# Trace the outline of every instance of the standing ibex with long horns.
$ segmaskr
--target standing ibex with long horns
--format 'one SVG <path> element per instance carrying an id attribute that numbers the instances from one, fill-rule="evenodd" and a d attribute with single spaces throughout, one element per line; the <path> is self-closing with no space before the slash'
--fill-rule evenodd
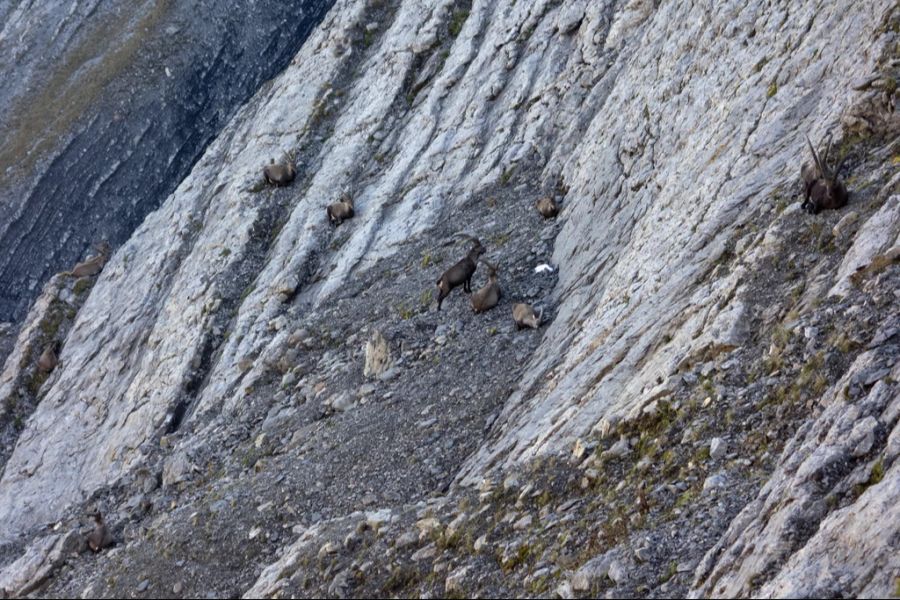
<path id="1" fill-rule="evenodd" d="M 829 171 L 827 162 L 831 148 L 831 137 L 829 133 L 828 141 L 824 155 L 820 158 L 807 135 L 806 140 L 814 161 L 811 166 L 808 162 L 801 167 L 801 175 L 804 185 L 805 198 L 801 208 L 812 214 L 816 214 L 823 209 L 840 209 L 848 204 L 849 195 L 844 183 L 839 180 L 839 173 L 847 158 L 847 154 L 842 158 L 833 172 Z"/>
<path id="2" fill-rule="evenodd" d="M 462 285 L 466 293 L 471 293 L 471 278 L 477 268 L 478 259 L 486 251 L 477 238 L 463 234 L 456 235 L 472 241 L 473 245 L 465 257 L 444 272 L 436 283 L 438 289 L 437 310 L 441 310 L 441 303 L 454 287 Z"/>

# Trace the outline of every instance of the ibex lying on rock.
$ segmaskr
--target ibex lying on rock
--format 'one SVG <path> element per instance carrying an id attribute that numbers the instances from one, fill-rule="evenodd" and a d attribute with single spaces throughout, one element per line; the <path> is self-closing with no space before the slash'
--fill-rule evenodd
<path id="1" fill-rule="evenodd" d="M 78 278 L 89 276 L 93 276 L 99 273 L 103 268 L 109 257 L 110 251 L 110 247 L 108 243 L 104 241 L 94 247 L 98 254 L 76 265 L 72 270 L 64 274 Z"/>
<path id="2" fill-rule="evenodd" d="M 327 207 L 326 211 L 331 224 L 337 226 L 341 224 L 343 220 L 351 218 L 355 215 L 353 199 L 346 191 L 342 196 L 340 201 L 331 204 Z"/>
<path id="3" fill-rule="evenodd" d="M 548 196 L 540 199 L 536 201 L 535 206 L 544 219 L 554 218 L 558 215 L 559 207 L 553 198 Z"/>
<path id="4" fill-rule="evenodd" d="M 449 294 L 452 289 L 462 284 L 465 292 L 470 294 L 471 290 L 470 284 L 472 276 L 476 270 L 479 257 L 483 254 L 485 250 L 480 241 L 476 238 L 462 234 L 458 235 L 473 242 L 473 246 L 464 258 L 445 271 L 436 283 L 438 289 L 437 310 L 440 310 L 443 299 Z"/>
<path id="5" fill-rule="evenodd" d="M 827 163 L 831 147 L 830 134 L 825 153 L 821 160 L 807 135 L 806 139 L 813 158 L 814 164 L 805 163 L 801 169 L 801 175 L 804 184 L 805 198 L 801 208 L 812 214 L 816 214 L 823 209 L 838 209 L 847 205 L 849 196 L 846 187 L 838 178 L 841 169 L 847 157 L 846 155 L 841 159 L 833 173 L 829 171 Z"/>
<path id="6" fill-rule="evenodd" d="M 543 312 L 543 308 L 538 315 L 530 304 L 522 303 L 515 303 L 512 308 L 513 316 L 517 330 L 527 327 L 535 329 L 540 328 Z"/>
<path id="7" fill-rule="evenodd" d="M 293 163 L 293 159 L 291 155 L 285 153 L 284 162 L 276 164 L 273 158 L 270 163 L 264 167 L 263 172 L 265 180 L 268 184 L 278 186 L 285 186 L 290 184 L 294 179 L 296 175 L 296 170 Z"/>
<path id="8" fill-rule="evenodd" d="M 98 552 L 112 544 L 113 538 L 111 533 L 103 520 L 101 513 L 98 511 L 92 514 L 95 521 L 94 529 L 88 535 L 86 539 L 87 545 L 92 552 Z"/>
<path id="9" fill-rule="evenodd" d="M 488 282 L 481 288 L 471 296 L 471 302 L 474 313 L 478 314 L 486 311 L 494 307 L 498 304 L 501 294 L 500 286 L 497 281 L 497 273 L 496 266 L 486 261 L 482 261 L 490 270 Z"/>

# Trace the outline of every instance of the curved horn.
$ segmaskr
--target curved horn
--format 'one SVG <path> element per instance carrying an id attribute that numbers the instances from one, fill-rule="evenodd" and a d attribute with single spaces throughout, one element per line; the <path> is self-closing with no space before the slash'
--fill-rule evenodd
<path id="1" fill-rule="evenodd" d="M 817 168 L 818 168 L 820 176 L 826 177 L 826 173 L 820 160 L 818 155 L 815 150 L 807 134 L 805 137 Z"/>
<path id="2" fill-rule="evenodd" d="M 479 261 L 487 266 L 491 272 L 491 275 L 496 275 L 497 271 L 497 266 L 483 259 L 479 259 Z"/>
<path id="3" fill-rule="evenodd" d="M 538 324 L 540 324 L 544 321 L 543 320 L 544 307 L 542 306 L 538 315 Z"/>
<path id="4" fill-rule="evenodd" d="M 822 163 L 827 167 L 828 162 L 830 154 L 830 151 L 832 147 L 832 132 L 828 131 L 823 141 L 827 140 L 827 143 L 824 155 L 822 157 Z"/>
<path id="5" fill-rule="evenodd" d="M 479 239 L 464 233 L 456 233 L 455 236 L 464 238 L 472 242 L 478 246 L 482 245 Z"/>
<path id="6" fill-rule="evenodd" d="M 830 179 L 833 186 L 837 181 L 838 176 L 847 159 L 849 157 L 849 153 L 843 155 L 838 164 L 833 174 Z"/>

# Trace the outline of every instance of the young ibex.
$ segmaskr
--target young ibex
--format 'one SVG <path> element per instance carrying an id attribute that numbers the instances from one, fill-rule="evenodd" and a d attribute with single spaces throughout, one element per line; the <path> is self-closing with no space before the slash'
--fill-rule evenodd
<path id="1" fill-rule="evenodd" d="M 547 196 L 536 201 L 535 205 L 543 218 L 546 219 L 554 218 L 558 215 L 559 207 L 555 200 L 551 197 Z"/>
<path id="2" fill-rule="evenodd" d="M 463 284 L 465 293 L 470 293 L 471 289 L 470 285 L 472 276 L 476 270 L 479 257 L 483 254 L 485 250 L 480 241 L 476 238 L 463 234 L 456 234 L 473 242 L 473 246 L 465 257 L 444 272 L 436 283 L 438 289 L 437 310 L 440 311 L 442 302 L 453 288 Z"/>
<path id="3" fill-rule="evenodd" d="M 501 292 L 500 287 L 497 281 L 497 270 L 496 266 L 487 261 L 481 260 L 489 269 L 489 277 L 488 282 L 471 296 L 471 302 L 473 311 L 477 314 L 489 310 L 497 305 L 501 296 Z"/>
<path id="4" fill-rule="evenodd" d="M 351 218 L 355 215 L 353 199 L 346 191 L 342 196 L 340 201 L 332 203 L 327 207 L 326 211 L 331 224 L 338 227 L 345 219 Z"/>
<path id="5" fill-rule="evenodd" d="M 111 545 L 113 541 L 113 536 L 104 522 L 101 513 L 98 511 L 92 514 L 95 522 L 94 528 L 88 535 L 86 539 L 87 544 L 90 550 L 96 553 Z"/>
<path id="6" fill-rule="evenodd" d="M 293 161 L 293 155 L 286 153 L 284 156 L 284 162 L 276 164 L 273 158 L 270 160 L 270 164 L 264 167 L 263 172 L 266 183 L 277 186 L 287 186 L 293 181 L 296 175 L 296 170 Z"/>
<path id="7" fill-rule="evenodd" d="M 530 304 L 523 303 L 517 303 L 512 306 L 513 317 L 515 322 L 516 330 L 520 330 L 524 327 L 529 327 L 535 329 L 539 328 L 542 322 L 543 308 L 538 315 Z"/>
<path id="8" fill-rule="evenodd" d="M 94 249 L 99 253 L 76 265 L 73 270 L 65 273 L 65 275 L 72 276 L 78 278 L 97 275 L 103 268 L 109 257 L 110 251 L 110 247 L 108 243 L 104 241 L 94 246 Z"/>
<path id="9" fill-rule="evenodd" d="M 804 164 L 801 169 L 801 176 L 803 180 L 805 192 L 805 198 L 801 208 L 812 214 L 816 214 L 823 209 L 838 209 L 847 206 L 849 195 L 845 186 L 838 178 L 840 171 L 846 161 L 847 155 L 842 158 L 833 173 L 829 171 L 827 163 L 831 147 L 830 134 L 825 152 L 821 160 L 807 135 L 806 139 L 813 158 L 814 164 Z"/>

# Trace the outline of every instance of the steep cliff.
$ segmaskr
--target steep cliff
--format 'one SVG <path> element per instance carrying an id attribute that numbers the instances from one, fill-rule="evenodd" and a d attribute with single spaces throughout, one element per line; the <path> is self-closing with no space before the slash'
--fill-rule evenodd
<path id="1" fill-rule="evenodd" d="M 1 588 L 20 594 L 55 574 L 43 594 L 307 595 L 446 594 L 781 595 L 894 594 L 900 572 L 897 556 L 898 443 L 900 188 L 896 80 L 900 71 L 900 13 L 890 0 L 866 2 L 516 2 L 339 0 L 283 72 L 242 107 L 164 203 L 120 246 L 57 335 L 64 339 L 58 367 L 28 389 L 41 326 L 62 285 L 53 278 L 30 315 L 3 376 L 5 426 L 5 466 L 0 485 Z M 497 309 L 475 316 L 459 290 L 433 310 L 434 281 L 467 249 L 452 242 L 454 233 L 478 236 L 499 268 L 504 295 Z M 811 215 L 800 210 L 799 167 L 808 157 L 804 133 L 818 143 L 831 131 L 852 196 L 848 208 Z M 95 507 L 107 514 L 119 544 L 101 556 L 70 555 L 71 536 Z M 265 187 L 260 167 L 285 153 L 295 156 L 299 174 L 290 188 Z M 509 313 L 517 300 L 542 306 L 545 326 L 516 332 Z M 334 229 L 323 208 L 346 191 L 355 199 L 356 216 Z M 548 193 L 563 200 L 560 218 L 544 223 L 532 203 Z M 375 378 L 362 374 L 370 337 L 387 367 Z"/>

